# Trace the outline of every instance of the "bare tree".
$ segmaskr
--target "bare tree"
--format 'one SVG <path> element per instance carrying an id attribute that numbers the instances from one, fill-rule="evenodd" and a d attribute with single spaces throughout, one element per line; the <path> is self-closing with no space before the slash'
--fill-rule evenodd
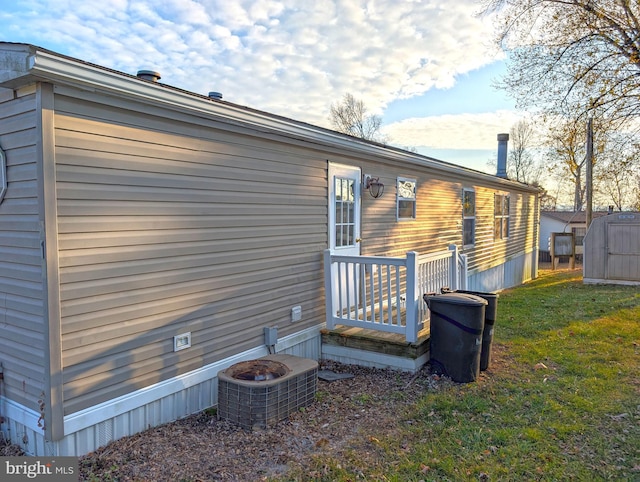
<path id="1" fill-rule="evenodd" d="M 509 161 L 507 164 L 508 177 L 520 182 L 530 184 L 537 184 L 540 180 L 542 170 L 533 155 L 532 150 L 535 133 L 532 123 L 527 120 L 522 119 L 512 126 L 510 133 L 511 148 L 509 151 Z"/>
<path id="2" fill-rule="evenodd" d="M 557 207 L 557 197 L 549 193 L 546 188 L 541 185 L 537 183 L 533 183 L 533 186 L 538 187 L 542 190 L 541 194 L 539 195 L 540 207 L 541 211 L 555 211 Z"/>
<path id="3" fill-rule="evenodd" d="M 634 184 L 631 201 L 630 208 L 635 211 L 640 211 L 640 174 L 635 174 L 633 184 Z"/>
<path id="4" fill-rule="evenodd" d="M 486 12 L 496 12 L 497 40 L 503 48 L 509 52 L 508 72 L 501 84 L 517 101 L 520 108 L 538 108 L 558 114 L 569 109 L 582 112 L 583 118 L 594 117 L 593 110 L 598 110 L 599 115 L 624 123 L 635 119 L 640 113 L 640 1 L 623 0 L 482 0 Z"/>
<path id="5" fill-rule="evenodd" d="M 555 122 L 551 129 L 553 159 L 569 173 L 574 186 L 574 209 L 580 209 L 584 203 L 584 132 L 587 119 L 592 118 L 594 122 L 594 174 L 600 197 L 606 195 L 616 206 L 627 203 L 631 189 L 628 185 L 633 159 L 610 143 L 613 137 L 624 134 L 637 137 L 640 125 L 637 121 L 640 114 L 640 0 L 479 0 L 485 5 L 484 13 L 496 13 L 497 41 L 508 53 L 507 73 L 498 86 L 506 90 L 516 101 L 518 107 L 537 111 Z"/>
<path id="6" fill-rule="evenodd" d="M 583 123 L 567 120 L 555 123 L 549 127 L 548 140 L 550 147 L 550 163 L 557 163 L 565 173 L 569 175 L 569 179 L 573 184 L 573 210 L 578 211 L 582 209 L 585 199 L 585 188 L 582 181 L 583 175 L 583 169 L 585 165 L 585 133 Z"/>
<path id="7" fill-rule="evenodd" d="M 376 115 L 368 115 L 363 101 L 356 99 L 352 94 L 346 93 L 341 102 L 331 105 L 330 110 L 330 122 L 334 129 L 345 134 L 364 139 L 384 143 L 386 140 L 380 131 L 382 118 Z"/>
<path id="8" fill-rule="evenodd" d="M 640 169 L 640 146 L 631 138 L 616 132 L 608 133 L 606 140 L 606 147 L 601 153 L 598 159 L 597 169 L 594 178 L 598 192 L 608 206 L 611 202 L 616 210 L 621 211 L 633 205 L 635 175 Z"/>

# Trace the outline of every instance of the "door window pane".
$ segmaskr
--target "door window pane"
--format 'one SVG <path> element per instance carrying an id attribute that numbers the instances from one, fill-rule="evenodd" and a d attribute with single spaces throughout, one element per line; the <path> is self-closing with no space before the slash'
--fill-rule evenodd
<path id="1" fill-rule="evenodd" d="M 335 190 L 336 194 L 335 198 L 335 233 L 336 237 L 335 242 L 335 247 L 353 246 L 355 243 L 354 235 L 355 229 L 355 212 L 354 179 L 335 177 Z"/>

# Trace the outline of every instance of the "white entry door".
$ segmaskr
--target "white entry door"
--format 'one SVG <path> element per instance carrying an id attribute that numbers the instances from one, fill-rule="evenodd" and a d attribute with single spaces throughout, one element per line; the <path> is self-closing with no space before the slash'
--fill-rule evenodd
<path id="1" fill-rule="evenodd" d="M 352 256 L 360 256 L 361 178 L 361 170 L 357 167 L 329 163 L 328 175 L 329 189 L 329 248 L 333 254 Z M 350 307 L 354 307 L 357 296 L 359 276 L 354 279 L 353 270 L 347 275 L 343 270 L 339 273 L 337 268 L 334 264 L 332 274 L 333 282 L 334 313 L 338 308 L 335 300 L 349 300 Z M 349 307 L 342 304 L 343 309 Z M 356 267 L 356 271 L 360 268 Z"/>

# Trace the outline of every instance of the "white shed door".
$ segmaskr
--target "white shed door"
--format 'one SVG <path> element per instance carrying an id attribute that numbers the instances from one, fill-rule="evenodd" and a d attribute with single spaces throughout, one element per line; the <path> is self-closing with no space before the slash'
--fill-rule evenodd
<path id="1" fill-rule="evenodd" d="M 619 224 L 609 223 L 607 229 L 607 244 L 608 248 L 607 269 L 606 279 L 629 280 L 635 281 L 640 280 L 640 224 Z"/>

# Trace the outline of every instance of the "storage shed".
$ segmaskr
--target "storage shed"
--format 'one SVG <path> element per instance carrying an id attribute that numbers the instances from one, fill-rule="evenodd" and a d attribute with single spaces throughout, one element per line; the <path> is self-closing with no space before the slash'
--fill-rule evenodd
<path id="1" fill-rule="evenodd" d="M 584 239 L 584 253 L 583 276 L 584 283 L 603 283 L 633 285 L 640 285 L 640 212 L 626 212 L 607 215 L 593 220 Z"/>
<path id="2" fill-rule="evenodd" d="M 89 63 L 31 45 L 0 42 L 0 282 L 0 429 L 34 455 L 81 455 L 117 439 L 217 404 L 217 373 L 238 362 L 277 353 L 318 360 L 321 356 L 321 332 L 326 323 L 325 251 L 357 257 L 427 255 L 454 247 L 466 256 L 469 290 L 498 291 L 536 277 L 539 211 L 537 188 L 236 104 Z"/>

